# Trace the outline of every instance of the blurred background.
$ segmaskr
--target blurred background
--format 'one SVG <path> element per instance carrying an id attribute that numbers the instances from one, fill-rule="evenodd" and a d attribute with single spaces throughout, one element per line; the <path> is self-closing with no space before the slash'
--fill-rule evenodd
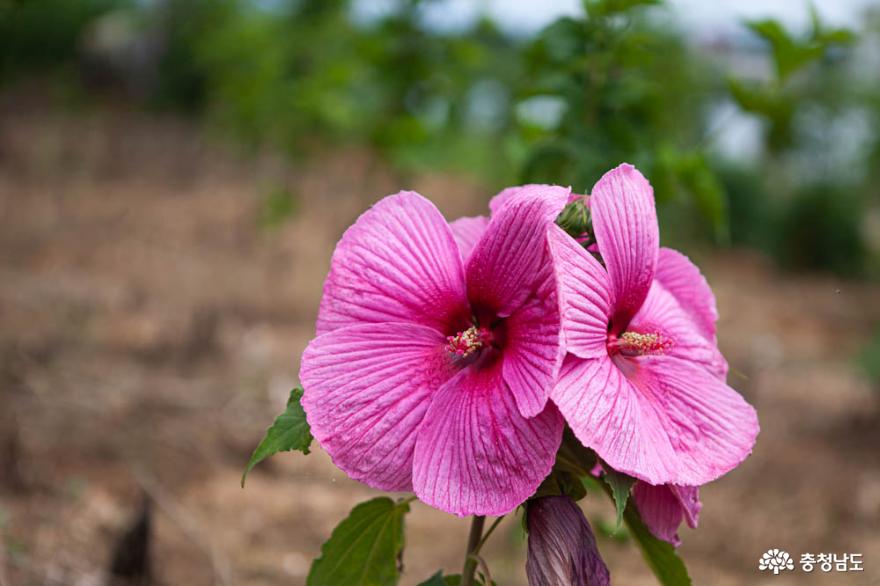
<path id="1" fill-rule="evenodd" d="M 243 464 L 297 381 L 299 355 L 311 336 L 330 253 L 343 231 L 372 201 L 406 187 L 432 198 L 448 218 L 485 213 L 487 200 L 503 186 L 552 181 L 586 193 L 603 172 L 625 160 L 636 164 L 655 186 L 664 243 L 684 249 L 705 271 L 718 296 L 720 344 L 731 364 L 730 383 L 757 407 L 763 427 L 754 454 L 742 467 L 704 489 L 701 528 L 684 531 L 681 551 L 697 584 L 880 584 L 880 6 L 864 1 L 543 0 L 0 0 L 0 585 L 201 584 L 302 584 L 321 543 L 352 506 L 375 492 L 346 478 L 317 447 L 310 456 L 281 454 L 258 466 L 241 490 Z M 459 569 L 468 523 L 415 504 L 409 517 L 403 584 L 417 584 L 440 568 Z M 756 562 L 772 546 L 800 553 L 863 553 L 865 572 L 762 576 Z M 606 536 L 614 512 L 602 496 L 585 499 L 616 584 L 655 583 L 627 538 Z M 518 520 L 504 520 L 486 552 L 498 584 L 524 585 L 524 538 Z"/>

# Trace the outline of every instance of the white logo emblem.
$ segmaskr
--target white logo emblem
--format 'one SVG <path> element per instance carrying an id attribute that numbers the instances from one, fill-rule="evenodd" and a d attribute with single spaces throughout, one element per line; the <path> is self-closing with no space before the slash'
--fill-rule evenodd
<path id="1" fill-rule="evenodd" d="M 758 568 L 762 571 L 771 570 L 775 576 L 784 571 L 790 571 L 794 570 L 794 563 L 789 554 L 785 551 L 774 548 L 764 553 L 759 561 Z"/>

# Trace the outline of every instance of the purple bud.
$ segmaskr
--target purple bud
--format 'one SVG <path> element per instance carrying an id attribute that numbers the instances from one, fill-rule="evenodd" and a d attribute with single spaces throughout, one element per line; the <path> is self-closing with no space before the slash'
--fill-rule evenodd
<path id="1" fill-rule="evenodd" d="M 609 571 L 599 555 L 594 535 L 586 518 L 576 503 L 566 496 L 552 496 L 530 500 L 527 505 L 528 546 L 527 573 L 530 586 L 606 586 L 610 584 Z"/>

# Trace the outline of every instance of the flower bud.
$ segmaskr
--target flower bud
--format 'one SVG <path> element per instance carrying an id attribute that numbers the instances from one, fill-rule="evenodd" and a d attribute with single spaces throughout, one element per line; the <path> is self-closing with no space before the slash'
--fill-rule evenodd
<path id="1" fill-rule="evenodd" d="M 530 586 L 606 586 L 610 584 L 609 572 L 598 551 L 594 535 L 586 518 L 580 508 L 567 496 L 553 496 L 529 500 L 527 504 L 528 554 L 526 569 Z"/>

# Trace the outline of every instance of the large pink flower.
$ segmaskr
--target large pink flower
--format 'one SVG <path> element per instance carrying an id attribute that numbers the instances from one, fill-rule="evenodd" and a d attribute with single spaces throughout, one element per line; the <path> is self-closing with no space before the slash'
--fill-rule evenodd
<path id="1" fill-rule="evenodd" d="M 546 245 L 546 231 L 567 200 L 569 189 L 534 186 L 510 197 L 492 219 L 470 219 L 455 224 L 460 243 L 436 207 L 417 193 L 405 192 L 385 198 L 364 214 L 342 237 L 334 254 L 319 313 L 318 334 L 304 353 L 300 375 L 304 388 L 303 404 L 313 435 L 341 469 L 353 478 L 385 491 L 414 491 L 423 502 L 457 515 L 507 513 L 531 495 L 551 469 L 564 425 L 556 407 L 547 401 L 563 357 L 556 285 Z M 467 239 L 467 223 L 473 223 L 473 238 Z"/>
<path id="2" fill-rule="evenodd" d="M 594 188 L 589 201 L 596 244 L 604 266 L 555 225 L 551 227 L 549 240 L 556 267 L 563 312 L 563 329 L 568 353 L 551 396 L 582 444 L 595 450 L 611 467 L 655 485 L 670 484 L 697 486 L 715 479 L 738 465 L 750 452 L 758 432 L 757 414 L 738 393 L 722 382 L 727 366 L 715 343 L 716 310 L 712 293 L 697 269 L 686 257 L 672 250 L 658 248 L 659 236 L 652 189 L 642 175 L 630 165 L 623 165 L 604 175 Z"/>

